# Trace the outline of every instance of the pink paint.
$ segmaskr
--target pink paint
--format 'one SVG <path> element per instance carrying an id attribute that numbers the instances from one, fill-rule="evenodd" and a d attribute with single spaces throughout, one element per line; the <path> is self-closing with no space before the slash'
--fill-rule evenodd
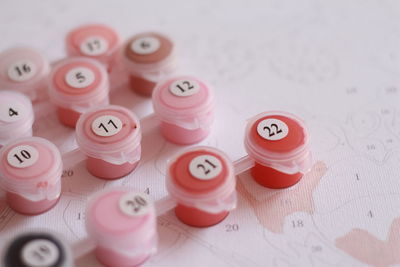
<path id="1" fill-rule="evenodd" d="M 47 80 L 50 69 L 48 60 L 38 51 L 34 49 L 26 47 L 15 47 L 17 48 L 12 48 L 5 51 L 0 54 L 0 89 L 9 90 L 23 93 L 30 97 L 31 100 L 38 100 L 45 97 L 45 90 L 47 87 Z"/>
<path id="2" fill-rule="evenodd" d="M 51 100 L 57 107 L 57 111 L 60 122 L 69 127 L 75 127 L 77 120 L 82 113 L 93 107 L 109 105 L 109 86 L 108 75 L 104 67 L 95 60 L 81 57 L 82 58 L 71 58 L 60 61 L 53 69 L 50 76 L 49 95 Z"/>
<path id="3" fill-rule="evenodd" d="M 76 28 L 69 32 L 65 40 L 67 53 L 71 57 L 87 57 L 98 60 L 102 63 L 110 70 L 116 63 L 118 53 L 121 43 L 121 39 L 118 33 L 113 29 L 105 25 L 99 24 L 88 24 Z"/>
<path id="4" fill-rule="evenodd" d="M 135 92 L 145 96 L 151 96 L 153 90 L 158 82 L 164 79 L 176 70 L 176 56 L 175 47 L 172 41 L 167 37 L 161 34 L 153 32 L 148 32 L 135 35 L 126 42 L 121 50 L 121 61 L 125 68 L 131 76 L 130 83 L 132 90 Z"/>
<path id="5" fill-rule="evenodd" d="M 182 145 L 194 144 L 202 140 L 208 136 L 214 119 L 214 96 L 210 87 L 203 82 L 196 78 L 188 76 L 183 76 L 170 79 L 158 85 L 152 96 L 154 109 L 155 113 L 161 121 L 161 130 L 164 137 L 171 142 Z"/>
<path id="6" fill-rule="evenodd" d="M 312 159 L 309 147 L 309 139 L 307 130 L 302 120 L 289 113 L 283 112 L 265 112 L 256 116 L 249 121 L 246 129 L 245 146 L 250 158 L 254 160 L 255 164 L 251 171 L 253 178 L 260 184 L 266 187 L 273 188 L 285 188 L 294 185 L 303 177 L 304 173 L 308 172 L 312 165 Z"/>
<path id="7" fill-rule="evenodd" d="M 89 172 L 94 176 L 105 179 L 113 179 L 120 178 L 127 175 L 135 169 L 140 159 L 141 153 L 141 133 L 139 120 L 132 112 L 123 107 L 110 105 L 105 107 L 95 108 L 82 115 L 77 124 L 76 131 L 76 138 L 80 148 L 87 157 L 86 165 Z M 96 133 L 93 129 L 96 129 Z"/>
<path id="8" fill-rule="evenodd" d="M 61 183 L 62 165 L 61 156 L 56 146 L 45 139 L 37 137 L 29 137 L 15 140 L 0 149 L 0 186 L 7 192 L 6 196 L 8 204 L 17 212 L 22 214 L 33 215 L 42 213 L 48 210 L 56 204 L 61 194 Z"/>
<path id="9" fill-rule="evenodd" d="M 156 215 L 152 201 L 143 193 L 136 193 L 123 188 L 109 190 L 96 194 L 89 202 L 86 212 L 86 228 L 89 235 L 97 244 L 95 251 L 97 259 L 103 264 L 107 266 L 120 267 L 126 267 L 137 266 L 144 262 L 148 257 L 155 252 L 157 240 L 156 223 Z"/>
<path id="10" fill-rule="evenodd" d="M 196 227 L 206 227 L 217 224 L 221 221 L 228 215 L 229 211 L 236 207 L 236 193 L 235 189 L 236 181 L 232 163 L 224 153 L 216 149 L 208 147 L 198 147 L 189 149 L 173 158 L 169 163 L 166 184 L 170 196 L 177 204 L 175 211 L 176 216 L 184 223 Z"/>
<path id="11" fill-rule="evenodd" d="M 9 91 L 3 90 L 5 91 L 0 91 L 0 147 L 8 142 L 13 139 L 32 136 L 32 127 L 34 120 L 34 114 L 31 101 L 28 97 L 23 94 L 18 92 Z"/>

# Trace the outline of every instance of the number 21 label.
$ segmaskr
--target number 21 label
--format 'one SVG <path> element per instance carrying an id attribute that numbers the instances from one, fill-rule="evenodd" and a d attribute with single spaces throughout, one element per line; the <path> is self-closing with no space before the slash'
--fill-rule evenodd
<path id="1" fill-rule="evenodd" d="M 193 176 L 198 179 L 203 180 L 208 180 L 212 179 L 216 177 L 221 173 L 222 169 L 222 164 L 220 160 L 214 156 L 210 155 L 202 155 L 196 157 L 190 162 L 189 166 L 189 170 L 192 176 Z"/>
<path id="2" fill-rule="evenodd" d="M 280 140 L 286 137 L 289 131 L 289 129 L 286 123 L 280 120 L 276 119 L 269 118 L 269 119 L 262 120 L 257 126 L 257 131 L 259 135 L 263 138 L 267 140 L 274 141 Z"/>
<path id="3" fill-rule="evenodd" d="M 39 157 L 39 153 L 37 149 L 32 146 L 26 145 L 21 145 L 13 148 L 8 152 L 7 159 L 8 163 L 12 166 L 18 168 L 25 168 L 31 166 L 36 163 Z"/>

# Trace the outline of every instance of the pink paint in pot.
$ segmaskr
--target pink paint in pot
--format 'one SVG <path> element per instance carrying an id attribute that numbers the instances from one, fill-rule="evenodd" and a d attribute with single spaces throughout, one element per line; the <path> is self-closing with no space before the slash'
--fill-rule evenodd
<path id="1" fill-rule="evenodd" d="M 223 220 L 236 205 L 236 190 L 235 192 L 236 181 L 233 169 L 233 164 L 224 153 L 214 148 L 208 147 L 198 147 L 189 149 L 173 158 L 169 163 L 166 184 L 170 197 L 178 204 L 175 208 L 175 214 L 182 222 L 191 226 L 200 227 L 206 227 L 214 225 Z"/>
<path id="2" fill-rule="evenodd" d="M 177 66 L 175 47 L 172 41 L 167 37 L 161 34 L 153 32 L 146 32 L 134 36 L 127 41 L 121 50 L 121 62 L 130 75 L 130 84 L 133 91 L 145 96 L 150 96 L 157 83 L 175 71 Z"/>
<path id="3" fill-rule="evenodd" d="M 47 80 L 50 70 L 50 65 L 47 59 L 38 51 L 32 48 L 24 47 L 15 47 L 17 48 L 12 48 L 5 51 L 0 54 L 0 90 L 10 90 L 22 93 L 28 96 L 33 102 L 46 97 Z"/>
<path id="4" fill-rule="evenodd" d="M 9 143 L 0 149 L 0 184 L 2 188 L 6 193 L 7 201 L 11 207 L 18 213 L 29 215 L 33 215 L 42 213 L 53 207 L 57 202 L 61 194 L 61 184 L 62 164 L 61 155 L 55 145 L 45 139 L 37 137 L 29 137 L 15 140 Z"/>
<path id="5" fill-rule="evenodd" d="M 86 228 L 90 238 L 98 244 L 95 250 L 97 259 L 103 264 L 107 266 L 120 267 L 128 267 L 140 265 L 156 251 L 157 240 L 156 223 L 156 216 L 153 202 L 149 198 L 146 194 L 129 190 L 122 188 L 116 188 L 98 193 L 90 199 L 86 212 Z"/>
<path id="6" fill-rule="evenodd" d="M 50 75 L 49 94 L 51 100 L 57 107 L 57 112 L 60 122 L 69 127 L 75 127 L 77 120 L 82 113 L 93 107 L 100 106 L 104 106 L 109 104 L 109 84 L 108 75 L 104 67 L 98 62 L 92 59 L 80 57 L 81 58 L 71 58 L 60 61 L 53 69 Z"/>
<path id="7" fill-rule="evenodd" d="M 71 57 L 87 57 L 95 59 L 104 64 L 109 70 L 112 69 L 117 60 L 118 52 L 121 45 L 121 39 L 118 33 L 110 27 L 102 24 L 88 24 L 76 28 L 69 32 L 65 40 L 67 53 Z"/>
<path id="8" fill-rule="evenodd" d="M 260 184 L 269 188 L 285 188 L 293 185 L 299 181 L 303 176 L 312 166 L 312 158 L 309 146 L 309 139 L 307 130 L 302 120 L 292 114 L 284 112 L 266 112 L 260 114 L 249 120 L 246 130 L 245 141 L 245 147 L 249 157 L 253 159 L 255 164 L 251 171 L 253 178 Z"/>
<path id="9" fill-rule="evenodd" d="M 166 139 L 171 142 L 182 145 L 194 144 L 202 140 L 208 136 L 214 119 L 214 95 L 210 87 L 203 82 L 196 78 L 188 76 L 183 76 L 171 79 L 159 84 L 154 91 L 152 96 L 154 111 L 161 121 L 161 132 Z"/>
<path id="10" fill-rule="evenodd" d="M 32 136 L 32 127 L 34 120 L 34 114 L 31 101 L 27 96 L 21 93 L 12 91 L 0 91 L 0 147 L 8 142 L 13 139 Z"/>
<path id="11" fill-rule="evenodd" d="M 105 107 L 95 108 L 82 115 L 77 124 L 76 131 L 76 139 L 81 151 L 87 156 L 86 166 L 89 172 L 94 176 L 105 179 L 116 179 L 125 176 L 134 170 L 138 164 L 141 156 L 141 133 L 139 119 L 129 110 L 119 106 L 110 105 Z"/>

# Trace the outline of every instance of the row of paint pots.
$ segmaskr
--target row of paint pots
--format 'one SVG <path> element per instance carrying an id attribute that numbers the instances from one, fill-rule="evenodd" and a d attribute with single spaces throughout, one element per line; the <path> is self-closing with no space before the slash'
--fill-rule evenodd
<path id="1" fill-rule="evenodd" d="M 118 106 L 110 106 L 102 108 L 97 108 L 86 113 L 79 119 L 76 131 L 76 140 L 80 147 L 62 156 L 59 151 L 50 141 L 37 137 L 30 137 L 14 140 L 5 145 L 0 151 L 0 184 L 6 194 L 9 205 L 16 211 L 25 214 L 39 214 L 49 209 L 56 204 L 61 193 L 61 176 L 63 165 L 71 168 L 78 162 L 85 160 L 88 171 L 94 176 L 105 179 L 114 179 L 122 177 L 133 171 L 139 163 L 141 156 L 141 128 L 140 123 L 133 113 L 126 109 Z M 246 129 L 245 140 L 245 145 L 248 155 L 234 162 L 235 174 L 251 169 L 251 174 L 258 183 L 264 186 L 272 188 L 284 188 L 294 184 L 310 169 L 312 161 L 309 146 L 309 139 L 307 131 L 301 120 L 291 114 L 282 112 L 266 112 L 256 116 L 249 121 Z M 214 164 L 210 161 L 202 164 L 198 163 L 205 173 L 213 173 Z M 187 174 L 187 161 L 178 173 Z M 198 191 L 205 182 L 199 181 Z M 214 183 L 215 189 L 221 184 Z M 167 183 L 167 188 L 171 188 L 171 183 Z M 169 167 L 174 168 L 175 164 Z"/>
<path id="2" fill-rule="evenodd" d="M 157 233 L 156 218 L 173 208 L 178 219 L 189 226 L 204 227 L 215 225 L 224 219 L 236 206 L 236 174 L 242 171 L 222 152 L 214 148 L 206 147 L 198 147 L 185 150 L 169 160 L 166 185 L 169 196 L 159 200 L 154 204 L 147 194 L 125 188 L 111 188 L 95 194 L 89 199 L 85 212 L 86 228 L 88 237 L 71 247 L 59 236 L 45 231 L 25 233 L 11 241 L 6 248 L 3 258 L 3 262 L 6 267 L 13 266 L 50 266 L 60 266 L 67 267 L 74 266 L 74 260 L 92 250 L 94 251 L 99 262 L 107 266 L 120 267 L 136 266 L 142 264 L 157 251 Z M 272 177 L 263 177 L 268 180 Z M 275 179 L 285 178 L 281 176 Z"/>
<path id="3" fill-rule="evenodd" d="M 214 118 L 214 97 L 213 90 L 205 83 L 195 77 L 178 77 L 169 79 L 158 85 L 153 94 L 152 98 L 154 110 L 156 116 L 151 116 L 142 120 L 144 128 L 161 120 L 160 129 L 164 137 L 168 140 L 174 143 L 184 145 L 197 143 L 207 136 L 211 128 Z M 6 144 L 9 140 L 21 137 L 32 136 L 32 125 L 34 122 L 35 112 L 29 99 L 22 94 L 10 91 L 0 91 L 0 145 Z M 55 102 L 58 103 L 58 114 L 61 122 L 74 128 L 80 116 L 88 110 L 79 105 L 78 100 L 70 100 L 75 97 L 75 91 L 67 86 L 63 79 L 60 77 L 58 88 L 63 89 L 59 92 L 54 91 L 51 95 Z M 137 125 L 139 120 L 129 112 L 123 116 L 121 109 L 118 111 L 109 111 L 112 113 L 121 113 L 118 119 L 104 122 L 102 128 L 97 129 L 98 135 L 103 130 L 105 136 L 113 134 L 117 130 L 115 125 L 110 124 L 117 123 Z M 87 94 L 83 102 L 93 104 L 92 110 L 97 106 L 101 109 L 109 104 L 107 91 L 102 92 L 94 90 Z M 67 99 L 71 104 L 68 109 L 62 102 Z M 61 76 L 69 77 L 68 72 L 65 68 Z M 68 92 L 71 96 L 61 93 Z"/>
<path id="4" fill-rule="evenodd" d="M 48 84 L 55 90 L 72 98 L 80 94 L 84 94 L 98 86 L 97 90 L 108 90 L 108 81 L 107 72 L 114 73 L 122 72 L 128 74 L 130 81 L 133 90 L 143 95 L 150 96 L 155 85 L 162 79 L 176 70 L 176 50 L 173 42 L 162 34 L 150 32 L 137 34 L 123 43 L 118 33 L 113 29 L 104 25 L 94 24 L 80 27 L 71 31 L 65 39 L 67 56 L 75 60 L 63 60 L 57 63 L 49 75 L 51 67 L 47 59 L 34 49 L 23 47 L 12 48 L 0 53 L 0 89 L 18 91 L 26 94 L 33 100 L 38 100 L 45 97 Z"/>

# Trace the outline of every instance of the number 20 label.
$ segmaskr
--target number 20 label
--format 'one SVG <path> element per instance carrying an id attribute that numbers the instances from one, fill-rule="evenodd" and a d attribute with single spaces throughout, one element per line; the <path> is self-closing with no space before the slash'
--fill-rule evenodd
<path id="1" fill-rule="evenodd" d="M 199 92 L 200 88 L 200 85 L 196 81 L 188 79 L 184 80 L 178 80 L 172 83 L 169 88 L 170 92 L 175 96 L 184 97 L 193 95 Z"/>
<path id="2" fill-rule="evenodd" d="M 39 157 L 39 153 L 37 149 L 32 146 L 26 145 L 21 145 L 13 148 L 8 152 L 7 159 L 8 163 L 12 166 L 18 168 L 25 168 L 31 166 L 36 163 Z"/>
<path id="3" fill-rule="evenodd" d="M 276 119 L 269 118 L 269 119 L 262 120 L 257 126 L 257 131 L 260 136 L 265 139 L 271 141 L 275 141 L 280 140 L 286 137 L 289 131 L 289 129 L 286 123 L 280 120 Z"/>
<path id="4" fill-rule="evenodd" d="M 212 179 L 216 177 L 221 173 L 222 169 L 222 164 L 220 160 L 214 156 L 210 155 L 202 155 L 196 157 L 190 162 L 189 166 L 189 170 L 192 176 L 193 176 L 198 179 L 203 180 L 208 180 Z"/>
<path id="5" fill-rule="evenodd" d="M 139 216 L 147 214 L 151 205 L 150 204 L 149 197 L 144 193 L 135 192 L 131 192 L 122 196 L 120 199 L 119 205 L 122 212 L 130 216 Z"/>

